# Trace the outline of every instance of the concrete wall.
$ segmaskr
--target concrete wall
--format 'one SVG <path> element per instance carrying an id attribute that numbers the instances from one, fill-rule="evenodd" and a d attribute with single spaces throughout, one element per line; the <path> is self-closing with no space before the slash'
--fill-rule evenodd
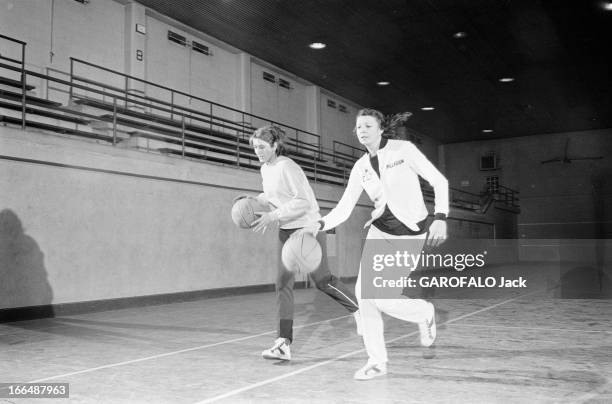
<path id="1" fill-rule="evenodd" d="M 242 192 L 258 193 L 262 189 L 259 173 L 230 167 L 195 162 L 31 132 L 27 132 L 1 127 L 0 133 L 0 308 L 8 308 L 160 294 L 239 286 L 269 284 L 274 283 L 277 242 L 275 234 L 259 235 L 234 227 L 229 214 L 232 197 Z M 330 243 L 339 276 L 356 276 L 361 244 L 361 226 L 369 216 L 370 208 L 363 204 L 358 206 L 348 222 L 337 230 Z M 335 206 L 343 188 L 316 184 L 314 188 L 323 208 Z"/>
<path id="2" fill-rule="evenodd" d="M 612 237 L 612 130 L 604 130 L 542 135 L 526 137 L 445 145 L 446 169 L 451 186 L 477 193 L 483 189 L 486 175 L 498 175 L 501 184 L 519 191 L 521 210 L 518 224 L 520 237 L 537 239 L 556 238 L 585 238 Z M 604 156 L 601 160 L 575 161 L 569 164 L 555 163 L 541 165 L 541 161 L 563 156 L 565 144 L 569 138 L 568 153 L 569 157 Z M 499 169 L 494 171 L 479 171 L 479 156 L 491 151 L 499 155 Z M 462 188 L 461 182 L 470 184 Z"/>

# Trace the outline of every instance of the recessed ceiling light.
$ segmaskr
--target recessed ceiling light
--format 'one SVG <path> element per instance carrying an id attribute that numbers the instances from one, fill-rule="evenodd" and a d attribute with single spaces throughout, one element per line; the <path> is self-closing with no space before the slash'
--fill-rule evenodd
<path id="1" fill-rule="evenodd" d="M 310 48 L 318 50 L 320 49 L 324 49 L 326 46 L 326 44 L 321 42 L 312 42 L 314 43 L 310 43 L 309 46 Z"/>
<path id="2" fill-rule="evenodd" d="M 430 111 L 435 110 L 435 107 L 431 106 L 426 106 L 428 107 L 422 107 L 421 110 L 426 111 Z"/>
<path id="3" fill-rule="evenodd" d="M 602 3 L 601 1 L 601 6 L 604 10 L 611 11 L 612 11 L 612 1 L 603 1 Z"/>
<path id="4" fill-rule="evenodd" d="M 467 35 L 467 33 L 462 31 L 460 31 L 453 34 L 453 37 L 459 39 L 465 38 Z"/>
<path id="5" fill-rule="evenodd" d="M 483 129 L 482 132 L 485 133 L 491 133 L 494 131 L 491 129 Z"/>
<path id="6" fill-rule="evenodd" d="M 376 83 L 378 84 L 376 85 L 381 86 L 387 86 L 391 84 L 389 81 L 380 81 Z"/>
<path id="7" fill-rule="evenodd" d="M 504 83 L 513 82 L 515 79 L 512 77 L 503 77 L 499 79 L 499 81 Z"/>

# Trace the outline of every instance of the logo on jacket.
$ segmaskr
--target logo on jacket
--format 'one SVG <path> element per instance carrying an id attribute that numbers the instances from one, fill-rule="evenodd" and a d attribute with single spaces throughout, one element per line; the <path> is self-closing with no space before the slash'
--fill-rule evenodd
<path id="1" fill-rule="evenodd" d="M 372 179 L 373 175 L 372 171 L 367 168 L 366 167 L 362 176 L 363 183 L 364 182 L 369 181 Z"/>
<path id="2" fill-rule="evenodd" d="M 386 167 L 387 169 L 392 168 L 404 163 L 406 161 L 403 159 L 399 159 L 401 160 L 398 160 L 386 165 Z"/>

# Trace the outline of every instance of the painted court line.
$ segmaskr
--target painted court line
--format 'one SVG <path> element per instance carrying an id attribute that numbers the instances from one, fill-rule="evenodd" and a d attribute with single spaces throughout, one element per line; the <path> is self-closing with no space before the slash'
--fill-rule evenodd
<path id="1" fill-rule="evenodd" d="M 63 378 L 71 376 L 94 372 L 94 371 L 122 366 L 170 356 L 188 352 L 200 350 L 217 346 L 242 341 L 275 333 L 277 331 L 269 331 L 263 333 L 242 337 L 215 343 L 169 352 L 151 356 L 115 363 L 105 365 L 62 374 L 39 379 L 27 382 L 28 383 L 36 383 Z M 349 317 L 346 315 L 334 318 L 298 326 L 295 326 L 294 329 L 298 329 L 346 318 Z"/>
<path id="2" fill-rule="evenodd" d="M 543 331 L 553 331 L 568 332 L 591 333 L 603 333 L 612 334 L 612 331 L 606 330 L 599 330 L 577 329 L 548 328 L 544 327 L 531 327 L 511 326 L 493 325 L 471 324 L 457 324 L 453 326 L 460 327 L 487 328 L 512 329 L 526 330 Z"/>
<path id="3" fill-rule="evenodd" d="M 317 363 L 295 371 L 256 383 L 248 385 L 238 389 L 194 403 L 195 404 L 206 404 L 218 401 L 259 387 L 303 373 L 308 371 L 331 363 L 348 357 L 356 355 L 365 351 L 365 349 L 359 349 L 322 362 Z M 438 325 L 449 324 L 463 319 L 492 309 L 507 303 L 514 301 L 518 299 L 535 293 L 536 292 L 531 292 L 504 301 L 475 311 L 444 322 Z M 388 344 L 396 341 L 416 334 L 419 331 L 415 331 L 408 334 L 403 335 L 386 341 Z"/>

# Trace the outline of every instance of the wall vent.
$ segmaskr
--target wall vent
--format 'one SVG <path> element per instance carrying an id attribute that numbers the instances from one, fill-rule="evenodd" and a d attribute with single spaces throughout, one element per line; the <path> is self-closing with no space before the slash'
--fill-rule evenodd
<path id="1" fill-rule="evenodd" d="M 270 73 L 264 71 L 263 74 L 263 79 L 270 82 L 275 83 L 276 83 L 276 80 L 274 75 Z"/>
<path id="2" fill-rule="evenodd" d="M 499 176 L 490 176 L 486 177 L 486 188 L 488 192 L 493 193 L 498 193 L 499 191 Z"/>
<path id="3" fill-rule="evenodd" d="M 279 86 L 288 89 L 292 89 L 291 84 L 290 82 L 281 78 L 279 78 Z"/>
<path id="4" fill-rule="evenodd" d="M 327 99 L 327 106 L 331 108 L 336 108 L 336 102 L 330 99 Z"/>
<path id="5" fill-rule="evenodd" d="M 168 31 L 167 37 L 169 40 L 182 46 L 186 46 L 187 42 L 186 37 L 172 31 Z"/>
<path id="6" fill-rule="evenodd" d="M 485 155 L 480 156 L 480 161 L 479 165 L 481 171 L 494 170 L 498 169 L 497 162 L 497 157 L 495 153 L 494 152 L 490 152 Z"/>
<path id="7" fill-rule="evenodd" d="M 193 51 L 204 54 L 205 55 L 212 55 L 212 54 L 208 46 L 207 46 L 193 40 L 191 46 Z"/>

